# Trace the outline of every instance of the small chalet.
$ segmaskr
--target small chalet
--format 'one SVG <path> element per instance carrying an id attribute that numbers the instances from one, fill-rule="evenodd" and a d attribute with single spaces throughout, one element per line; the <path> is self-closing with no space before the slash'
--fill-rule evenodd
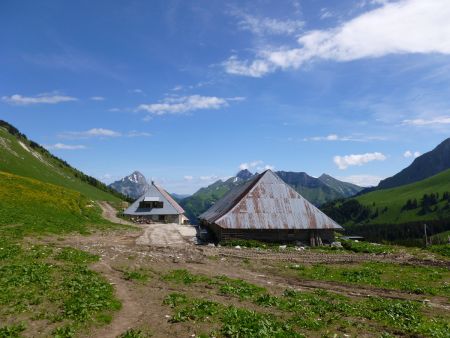
<path id="1" fill-rule="evenodd" d="M 334 242 L 334 232 L 343 228 L 313 205 L 288 185 L 271 170 L 267 170 L 244 184 L 229 191 L 222 199 L 218 201 L 208 210 L 199 216 L 200 225 L 212 231 L 217 240 L 238 239 L 250 239 L 277 242 L 289 242 L 300 241 L 309 243 L 313 246 Z"/>
<path id="2" fill-rule="evenodd" d="M 144 194 L 133 203 L 124 211 L 124 215 L 129 217 L 136 221 L 141 221 L 163 223 L 187 224 L 188 220 L 184 214 L 184 210 L 170 195 L 167 191 L 157 185 L 152 181 Z"/>

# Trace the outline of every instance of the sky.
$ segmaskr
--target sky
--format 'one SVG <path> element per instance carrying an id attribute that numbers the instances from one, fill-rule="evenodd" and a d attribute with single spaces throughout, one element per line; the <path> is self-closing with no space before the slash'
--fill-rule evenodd
<path id="1" fill-rule="evenodd" d="M 233 176 L 242 168 L 256 173 L 266 169 L 304 172 L 317 177 L 323 173 L 364 186 L 374 185 L 409 165 L 417 156 L 432 149 L 450 135 L 450 0 L 355 0 L 351 1 L 281 0 L 221 1 L 217 0 L 93 1 L 45 0 L 41 1 L 3 0 L 0 4 L 0 118 L 14 125 L 31 139 L 45 146 L 56 155 L 88 174 L 110 183 L 137 170 L 161 184 L 170 192 L 189 194 L 217 180 Z"/>

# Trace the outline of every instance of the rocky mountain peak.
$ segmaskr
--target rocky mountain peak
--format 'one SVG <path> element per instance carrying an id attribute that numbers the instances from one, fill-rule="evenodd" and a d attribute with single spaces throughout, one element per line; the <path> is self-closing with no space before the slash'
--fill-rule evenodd
<path id="1" fill-rule="evenodd" d="M 134 171 L 134 172 L 118 181 L 111 183 L 110 187 L 119 192 L 130 197 L 135 199 L 139 197 L 144 194 L 148 187 L 148 183 L 145 177 L 142 173 L 138 171 Z"/>
<path id="2" fill-rule="evenodd" d="M 240 171 L 236 174 L 236 177 L 241 179 L 243 180 L 247 180 L 253 176 L 253 175 L 249 170 L 245 169 L 244 169 Z"/>

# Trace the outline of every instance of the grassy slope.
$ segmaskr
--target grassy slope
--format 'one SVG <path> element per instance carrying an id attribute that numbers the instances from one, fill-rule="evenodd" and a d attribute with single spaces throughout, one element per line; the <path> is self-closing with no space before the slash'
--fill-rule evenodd
<path id="1" fill-rule="evenodd" d="M 43 336 L 71 337 L 86 330 L 90 325 L 102 325 L 111 321 L 113 312 L 120 307 L 120 302 L 115 298 L 113 286 L 99 274 L 88 269 L 87 264 L 95 261 L 99 258 L 75 249 L 29 244 L 21 239 L 25 236 L 37 236 L 51 233 L 60 234 L 72 232 L 87 233 L 92 229 L 113 228 L 117 227 L 102 218 L 99 207 L 91 200 L 79 192 L 37 180 L 0 171 L 0 291 L 0 337 L 34 336 L 38 331 Z"/>
<path id="2" fill-rule="evenodd" d="M 54 159 L 42 153 L 31 148 L 28 141 L 24 139 L 20 140 L 29 150 L 20 145 L 18 138 L 12 135 L 5 129 L 0 126 L 0 170 L 18 175 L 33 178 L 45 182 L 61 186 L 81 192 L 84 195 L 95 200 L 99 200 L 118 201 L 118 198 L 91 185 L 75 177 L 73 170 Z"/>
<path id="3" fill-rule="evenodd" d="M 385 206 L 389 209 L 384 213 L 380 212 L 379 216 L 370 222 L 379 224 L 388 223 L 404 223 L 412 221 L 429 220 L 434 220 L 439 218 L 439 214 L 435 212 L 421 216 L 417 215 L 418 209 L 401 212 L 401 209 L 408 199 L 414 199 L 420 200 L 424 194 L 437 193 L 441 196 L 445 192 L 450 190 L 450 170 L 448 170 L 429 178 L 412 184 L 405 185 L 401 187 L 371 192 L 360 196 L 356 198 L 361 204 L 371 207 L 373 212 L 377 208 L 381 211 Z M 445 202 L 441 202 L 437 205 L 441 208 Z"/>
<path id="4" fill-rule="evenodd" d="M 110 224 L 101 218 L 99 207 L 79 192 L 54 185 L 0 171 L 0 236 L 13 235 L 20 237 L 25 234 L 34 233 L 59 233 L 75 231 L 86 232 L 89 224 Z"/>

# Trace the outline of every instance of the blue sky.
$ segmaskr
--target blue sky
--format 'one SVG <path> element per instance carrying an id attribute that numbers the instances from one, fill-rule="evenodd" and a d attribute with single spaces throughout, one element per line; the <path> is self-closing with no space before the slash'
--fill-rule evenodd
<path id="1" fill-rule="evenodd" d="M 0 117 L 78 168 L 108 183 L 137 170 L 161 183 L 171 192 L 190 193 L 218 179 L 232 176 L 241 168 L 260 171 L 267 167 L 289 171 L 304 171 L 314 176 L 324 173 L 363 185 L 371 185 L 409 165 L 417 155 L 430 150 L 450 135 L 450 3 L 446 0 L 413 0 L 393 1 L 371 0 L 339 1 L 302 0 L 202 1 L 5 1 L 0 3 Z"/>

